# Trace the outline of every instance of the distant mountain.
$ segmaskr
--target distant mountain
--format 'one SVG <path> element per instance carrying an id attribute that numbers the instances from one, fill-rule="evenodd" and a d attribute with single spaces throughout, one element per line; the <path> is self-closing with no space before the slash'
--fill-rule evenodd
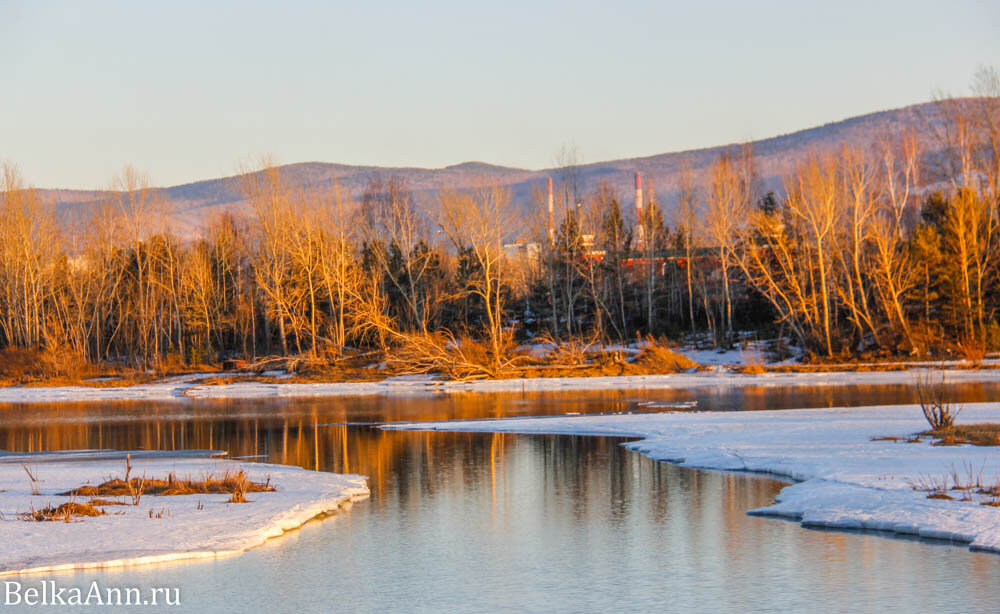
<path id="1" fill-rule="evenodd" d="M 315 162 L 284 165 L 281 169 L 291 184 L 325 188 L 337 181 L 355 196 L 360 196 L 373 176 L 397 177 L 405 181 L 418 199 L 425 199 L 443 187 L 465 188 L 485 178 L 509 187 L 516 202 L 525 209 L 534 205 L 548 175 L 558 182 L 568 175 L 567 168 L 532 170 L 504 167 L 481 162 L 467 162 L 439 169 L 362 166 Z M 828 152 L 845 145 L 867 146 L 885 135 L 897 135 L 909 127 L 922 128 L 939 120 L 936 103 L 925 103 L 860 116 L 753 142 L 759 171 L 768 189 L 780 189 L 780 178 L 813 152 Z M 676 187 L 682 171 L 689 168 L 696 183 L 702 182 L 709 165 L 729 145 L 643 157 L 582 164 L 572 170 L 582 195 L 591 192 L 604 180 L 614 189 L 623 203 L 631 204 L 633 191 L 633 173 L 639 170 L 654 186 L 658 197 L 669 209 L 676 197 Z M 246 211 L 246 205 L 238 191 L 235 176 L 200 181 L 161 189 L 174 229 L 184 235 L 191 234 L 202 223 L 224 211 Z M 85 219 L 107 193 L 96 191 L 68 190 L 39 190 L 41 196 L 55 205 L 67 221 Z"/>

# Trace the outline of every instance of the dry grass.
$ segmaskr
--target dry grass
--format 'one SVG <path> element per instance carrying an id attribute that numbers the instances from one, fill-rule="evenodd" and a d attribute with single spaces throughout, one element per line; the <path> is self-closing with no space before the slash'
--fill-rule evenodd
<path id="1" fill-rule="evenodd" d="M 764 361 L 762 353 L 757 347 L 747 344 L 741 350 L 741 357 L 745 365 L 739 371 L 745 374 L 760 375 L 767 373 L 767 369 L 764 365 Z"/>
<path id="2" fill-rule="evenodd" d="M 961 467 L 952 466 L 950 471 L 940 476 L 922 476 L 911 483 L 912 489 L 928 493 L 927 499 L 958 500 L 969 502 L 978 500 L 973 495 L 990 496 L 987 500 L 978 499 L 980 504 L 995 506 L 1000 505 L 1000 481 L 992 485 L 987 485 L 983 480 L 983 473 L 985 466 L 985 459 L 983 464 L 978 468 L 970 462 L 963 463 Z"/>
<path id="3" fill-rule="evenodd" d="M 54 386 L 82 386 L 98 388 L 135 385 L 153 382 L 165 376 L 187 373 L 211 371 L 217 367 L 201 364 L 187 364 L 174 360 L 167 360 L 155 369 L 148 371 L 119 364 L 92 364 L 79 355 L 61 349 L 49 350 L 35 350 L 7 347 L 0 350 L 0 386 L 20 386 L 31 387 Z"/>
<path id="4" fill-rule="evenodd" d="M 937 439 L 934 445 L 950 445 L 969 444 L 981 446 L 1000 446 L 1000 423 L 973 423 L 971 424 L 954 425 L 950 427 L 925 431 L 921 435 L 930 436 Z"/>
<path id="5" fill-rule="evenodd" d="M 144 478 L 132 478 L 127 481 L 117 478 L 110 479 L 96 486 L 84 485 L 61 494 L 63 496 L 110 497 L 134 497 L 134 493 L 141 489 L 141 495 L 160 496 L 174 496 L 198 494 L 227 494 L 255 492 L 269 492 L 275 490 L 269 479 L 263 483 L 251 481 L 247 477 L 244 470 L 228 472 L 221 475 L 207 474 L 198 479 L 189 477 L 181 479 L 171 472 L 166 479 Z"/>
<path id="6" fill-rule="evenodd" d="M 248 502 L 245 496 L 251 486 L 249 481 L 246 476 L 245 472 L 240 471 L 231 482 L 231 496 L 229 500 L 230 503 L 246 503 Z"/>
<path id="7" fill-rule="evenodd" d="M 664 343 L 647 338 L 640 353 L 633 360 L 625 360 L 622 352 L 587 349 L 593 347 L 584 342 L 569 343 L 565 348 L 556 348 L 548 353 L 543 359 L 525 360 L 530 363 L 510 372 L 507 377 L 541 378 L 554 377 L 581 377 L 643 375 L 684 372 L 700 366 L 683 355 L 674 352 Z"/>
<path id="8" fill-rule="evenodd" d="M 34 497 L 40 494 L 39 481 L 36 470 L 22 463 L 21 465 L 28 476 L 31 488 L 31 493 Z"/>
<path id="9" fill-rule="evenodd" d="M 124 501 L 112 500 L 97 498 L 92 498 L 86 503 L 89 505 L 95 507 L 122 506 L 128 505 Z"/>
<path id="10" fill-rule="evenodd" d="M 38 522 L 49 521 L 57 521 L 70 522 L 73 518 L 82 517 L 92 517 L 105 515 L 105 512 L 90 504 L 82 504 L 71 501 L 60 505 L 54 508 L 50 505 L 38 510 L 32 508 L 29 512 L 21 513 L 18 517 L 22 520 Z"/>
<path id="11" fill-rule="evenodd" d="M 915 436 L 906 437 L 892 436 L 888 436 L 874 437 L 870 440 L 875 441 L 891 441 L 907 443 L 919 443 L 921 440 L 919 436 L 915 434 Z"/>

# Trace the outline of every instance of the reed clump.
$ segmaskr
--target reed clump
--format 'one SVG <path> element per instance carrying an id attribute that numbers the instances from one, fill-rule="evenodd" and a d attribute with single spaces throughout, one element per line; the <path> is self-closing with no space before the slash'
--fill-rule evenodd
<path id="1" fill-rule="evenodd" d="M 56 521 L 71 522 L 73 518 L 84 517 L 93 517 L 105 515 L 107 513 L 97 507 L 88 503 L 78 503 L 70 501 L 62 504 L 56 507 L 49 505 L 40 509 L 32 509 L 19 515 L 20 519 L 35 522 Z"/>
<path id="2" fill-rule="evenodd" d="M 118 478 L 113 478 L 96 485 L 84 485 L 60 494 L 64 496 L 105 497 L 131 497 L 135 491 L 142 487 L 142 494 L 153 496 L 177 496 L 199 494 L 227 494 L 259 492 L 270 492 L 275 490 L 269 479 L 264 482 L 251 481 L 244 470 L 225 472 L 221 474 L 206 474 L 198 478 L 190 477 L 180 478 L 171 472 L 166 478 L 132 478 L 128 481 Z"/>

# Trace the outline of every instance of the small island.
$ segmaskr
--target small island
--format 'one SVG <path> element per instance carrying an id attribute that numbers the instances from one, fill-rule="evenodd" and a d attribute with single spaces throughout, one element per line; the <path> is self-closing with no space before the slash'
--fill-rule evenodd
<path id="1" fill-rule="evenodd" d="M 212 558 L 239 554 L 314 518 L 333 512 L 369 495 L 365 477 L 311 471 L 295 467 L 238 462 L 211 451 L 166 452 L 86 450 L 28 454 L 0 454 L 0 541 L 5 545 L 0 555 L 0 575 L 133 565 L 188 559 Z"/>

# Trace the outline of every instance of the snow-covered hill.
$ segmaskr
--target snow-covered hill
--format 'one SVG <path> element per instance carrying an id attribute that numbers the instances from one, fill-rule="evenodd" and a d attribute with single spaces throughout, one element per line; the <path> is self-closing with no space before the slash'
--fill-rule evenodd
<path id="1" fill-rule="evenodd" d="M 428 202 L 435 191 L 445 186 L 462 188 L 486 178 L 510 187 L 515 201 L 525 209 L 539 205 L 536 199 L 549 175 L 558 183 L 572 171 L 582 194 L 591 193 L 603 180 L 613 187 L 622 202 L 631 203 L 633 173 L 640 170 L 655 189 L 658 197 L 669 209 L 675 198 L 678 180 L 684 169 L 690 169 L 696 182 L 700 181 L 710 164 L 729 145 L 643 157 L 582 164 L 571 171 L 564 168 L 530 170 L 504 167 L 481 162 L 467 162 L 439 169 L 361 166 L 316 162 L 290 164 L 282 168 L 291 184 L 325 187 L 335 180 L 359 197 L 373 175 L 396 176 L 406 181 L 418 198 Z M 855 117 L 796 132 L 755 141 L 753 145 L 761 175 L 767 188 L 780 190 L 780 178 L 812 152 L 832 151 L 846 144 L 864 146 L 876 142 L 886 135 L 897 135 L 909 128 L 923 129 L 939 120 L 935 103 L 925 103 Z M 201 223 L 224 211 L 246 211 L 233 176 L 162 188 L 173 228 L 183 234 L 190 233 Z M 83 219 L 105 195 L 101 191 L 39 190 L 44 198 L 55 204 L 68 222 Z M 934 142 L 928 137 L 929 150 L 934 150 Z"/>

